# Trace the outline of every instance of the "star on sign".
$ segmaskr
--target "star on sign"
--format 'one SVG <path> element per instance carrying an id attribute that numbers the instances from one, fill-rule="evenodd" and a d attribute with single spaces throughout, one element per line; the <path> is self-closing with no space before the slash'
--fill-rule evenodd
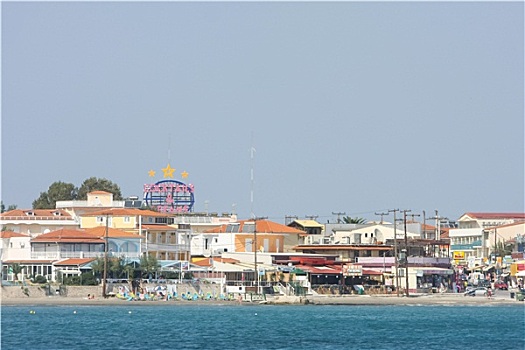
<path id="1" fill-rule="evenodd" d="M 185 171 L 184 170 L 181 174 L 182 178 L 187 178 L 189 174 Z"/>
<path id="2" fill-rule="evenodd" d="M 150 170 L 148 173 L 149 177 L 154 177 L 156 173 L 154 170 Z"/>
<path id="3" fill-rule="evenodd" d="M 166 168 L 162 168 L 162 170 L 164 173 L 164 178 L 173 178 L 173 174 L 175 170 L 173 167 L 172 169 L 169 163 Z"/>

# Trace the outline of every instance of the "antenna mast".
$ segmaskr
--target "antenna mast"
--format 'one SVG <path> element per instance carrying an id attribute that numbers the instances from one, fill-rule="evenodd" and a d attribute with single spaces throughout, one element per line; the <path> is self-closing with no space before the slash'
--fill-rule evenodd
<path id="1" fill-rule="evenodd" d="M 254 210 L 253 206 L 254 198 L 254 154 L 256 151 L 254 147 L 253 146 L 253 132 L 252 135 L 252 144 L 250 149 L 251 167 L 251 186 L 250 197 L 251 213 L 251 218 L 255 218 Z"/>

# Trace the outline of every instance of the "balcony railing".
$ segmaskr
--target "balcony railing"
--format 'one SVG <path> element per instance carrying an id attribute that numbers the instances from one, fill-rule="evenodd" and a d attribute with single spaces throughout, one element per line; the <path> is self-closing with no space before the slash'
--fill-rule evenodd
<path id="1" fill-rule="evenodd" d="M 101 258 L 104 256 L 104 252 L 49 252 L 31 252 L 31 259 L 38 260 L 56 260 L 70 258 Z M 141 254 L 138 252 L 109 252 L 107 257 L 117 257 L 136 258 L 140 258 Z"/>
<path id="2" fill-rule="evenodd" d="M 0 221 L 4 222 L 5 221 L 25 220 L 32 221 L 56 221 L 54 220 L 63 221 L 68 221 L 75 222 L 74 218 L 73 218 L 69 216 L 31 216 L 28 215 L 24 216 L 2 216 Z"/>

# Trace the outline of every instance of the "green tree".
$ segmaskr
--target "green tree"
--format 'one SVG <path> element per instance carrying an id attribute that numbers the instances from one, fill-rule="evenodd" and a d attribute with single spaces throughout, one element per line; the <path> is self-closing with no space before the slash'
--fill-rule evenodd
<path id="1" fill-rule="evenodd" d="M 500 241 L 498 241 L 494 247 L 494 245 L 490 248 L 492 248 L 492 253 L 496 255 L 496 256 L 503 257 L 507 255 L 511 255 L 514 248 L 514 244 Z"/>
<path id="2" fill-rule="evenodd" d="M 57 201 L 64 201 L 75 200 L 77 196 L 77 189 L 74 185 L 70 183 L 66 183 L 59 181 L 50 185 L 47 192 L 41 192 L 39 197 L 32 203 L 33 209 L 55 209 Z"/>
<path id="3" fill-rule="evenodd" d="M 142 276 L 146 276 L 150 273 L 154 273 L 160 270 L 160 265 L 158 262 L 157 258 L 148 254 L 146 254 L 140 257 L 140 268 L 142 275 Z"/>
<path id="4" fill-rule="evenodd" d="M 359 217 L 352 218 L 348 216 L 342 218 L 344 223 L 349 224 L 364 224 L 366 223 L 366 219 L 362 218 L 357 218 Z"/>
<path id="5" fill-rule="evenodd" d="M 102 178 L 91 177 L 91 178 L 85 180 L 82 184 L 79 189 L 77 198 L 80 200 L 87 200 L 87 194 L 93 191 L 104 191 L 109 192 L 113 194 L 113 200 L 121 200 L 123 199 L 120 188 L 118 185 L 109 180 Z"/>
<path id="6" fill-rule="evenodd" d="M 97 257 L 91 264 L 91 266 L 93 273 L 99 276 L 102 276 L 104 269 L 104 258 L 100 257 Z"/>
<path id="7" fill-rule="evenodd" d="M 4 205 L 3 201 L 1 201 L 0 208 L 0 212 L 3 213 L 7 211 L 10 211 L 13 210 L 17 209 L 17 205 L 14 205 L 12 204 L 7 207 L 7 210 L 6 209 L 5 205 Z"/>
<path id="8" fill-rule="evenodd" d="M 17 263 L 14 263 L 10 265 L 10 269 L 11 271 L 14 275 L 14 280 L 17 281 L 18 281 L 18 275 L 26 268 Z"/>

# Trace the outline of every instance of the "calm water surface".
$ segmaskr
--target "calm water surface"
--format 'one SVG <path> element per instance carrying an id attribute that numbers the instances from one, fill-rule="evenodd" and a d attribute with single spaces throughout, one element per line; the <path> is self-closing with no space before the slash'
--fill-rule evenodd
<path id="1" fill-rule="evenodd" d="M 525 308 L 518 306 L 334 306 L 200 305 L 130 306 L 3 306 L 1 312 L 1 349 L 150 349 L 316 349 L 484 349 L 525 349 Z"/>

